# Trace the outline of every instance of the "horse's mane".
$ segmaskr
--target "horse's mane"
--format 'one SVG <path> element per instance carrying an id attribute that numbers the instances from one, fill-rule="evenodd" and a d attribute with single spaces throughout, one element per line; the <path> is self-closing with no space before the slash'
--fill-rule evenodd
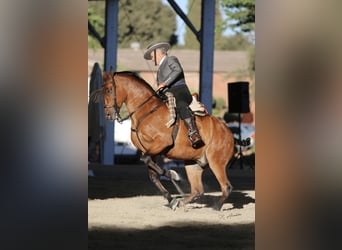
<path id="1" fill-rule="evenodd" d="M 147 81 L 146 83 L 146 80 L 141 77 L 138 73 L 131 71 L 119 71 L 121 72 L 116 72 L 114 73 L 119 75 L 123 74 L 128 75 L 133 77 L 137 79 L 136 80 L 140 83 L 145 86 L 152 91 L 155 92 L 155 91 Z"/>
<path id="2" fill-rule="evenodd" d="M 155 91 L 148 82 L 145 81 L 142 77 L 138 75 L 138 73 L 131 71 L 118 71 L 120 72 L 115 72 L 114 75 L 127 75 L 132 77 L 135 78 L 136 82 L 140 83 L 141 84 L 151 91 L 154 92 L 156 92 Z M 103 95 L 103 87 L 94 91 L 90 94 L 90 100 L 97 103 L 100 99 L 100 96 Z"/>

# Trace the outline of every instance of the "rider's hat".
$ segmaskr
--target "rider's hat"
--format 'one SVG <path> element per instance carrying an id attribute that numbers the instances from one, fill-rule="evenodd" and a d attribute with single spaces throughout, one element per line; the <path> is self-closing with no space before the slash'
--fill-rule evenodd
<path id="1" fill-rule="evenodd" d="M 161 48 L 165 48 L 166 51 L 169 50 L 170 46 L 170 44 L 166 42 L 156 42 L 151 44 L 147 47 L 146 53 L 145 51 L 144 56 L 144 57 L 146 60 L 150 60 L 152 59 L 151 56 L 151 52 L 157 49 Z"/>

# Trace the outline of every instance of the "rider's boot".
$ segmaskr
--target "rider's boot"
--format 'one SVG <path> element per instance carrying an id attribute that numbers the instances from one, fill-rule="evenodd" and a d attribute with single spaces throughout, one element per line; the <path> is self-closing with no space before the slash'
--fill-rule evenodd
<path id="1" fill-rule="evenodd" d="M 197 149 L 205 145 L 198 131 L 195 121 L 195 117 L 193 115 L 192 117 L 184 119 L 185 124 L 188 130 L 188 136 L 192 145 L 193 148 Z"/>

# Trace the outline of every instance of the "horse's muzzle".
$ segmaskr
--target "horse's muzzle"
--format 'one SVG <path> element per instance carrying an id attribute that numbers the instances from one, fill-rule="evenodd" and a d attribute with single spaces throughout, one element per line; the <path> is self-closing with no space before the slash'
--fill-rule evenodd
<path id="1" fill-rule="evenodd" d="M 109 110 L 105 110 L 105 119 L 108 120 L 114 120 L 114 112 L 112 112 Z"/>
<path id="2" fill-rule="evenodd" d="M 105 117 L 106 120 L 113 120 L 113 116 L 108 114 L 106 114 Z"/>

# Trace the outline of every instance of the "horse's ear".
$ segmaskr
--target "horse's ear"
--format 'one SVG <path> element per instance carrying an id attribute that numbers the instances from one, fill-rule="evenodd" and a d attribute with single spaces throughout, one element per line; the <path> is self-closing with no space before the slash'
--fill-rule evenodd
<path id="1" fill-rule="evenodd" d="M 110 73 L 109 71 L 110 76 L 113 76 L 114 74 L 114 70 L 112 66 L 110 66 Z"/>
<path id="2" fill-rule="evenodd" d="M 105 80 L 109 78 L 108 73 L 105 71 L 103 71 L 102 76 L 104 80 Z"/>

